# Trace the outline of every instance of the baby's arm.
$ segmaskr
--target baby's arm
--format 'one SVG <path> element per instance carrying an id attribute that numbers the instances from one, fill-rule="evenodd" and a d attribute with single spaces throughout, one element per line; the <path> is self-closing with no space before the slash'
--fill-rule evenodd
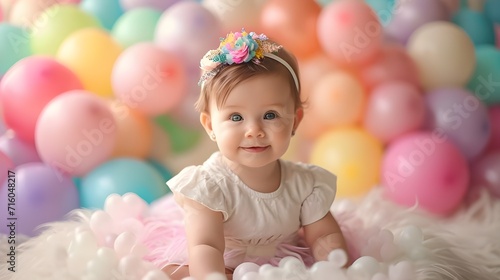
<path id="1" fill-rule="evenodd" d="M 304 226 L 304 237 L 309 246 L 312 248 L 313 255 L 317 261 L 322 260 L 327 260 L 328 254 L 333 250 L 338 248 L 343 249 L 347 254 L 347 249 L 344 237 L 338 224 L 331 213 L 332 212 L 328 212 L 323 218 L 311 224 Z"/>
<path id="2" fill-rule="evenodd" d="M 177 202 L 182 206 L 185 211 L 185 222 L 188 245 L 189 263 L 189 270 L 190 276 L 196 279 L 204 279 L 209 273 L 218 272 L 225 275 L 225 268 L 223 256 L 225 246 L 223 228 L 223 214 L 220 212 L 213 211 L 202 205 L 190 199 L 185 198 L 181 195 L 176 195 Z"/>

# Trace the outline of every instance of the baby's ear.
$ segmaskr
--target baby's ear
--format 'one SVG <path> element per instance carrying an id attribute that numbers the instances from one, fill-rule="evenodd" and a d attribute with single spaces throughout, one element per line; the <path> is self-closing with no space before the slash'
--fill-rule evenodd
<path id="1" fill-rule="evenodd" d="M 200 122 L 209 136 L 211 136 L 213 130 L 212 126 L 211 117 L 207 112 L 202 112 L 200 115 Z"/>
<path id="2" fill-rule="evenodd" d="M 303 108 L 298 108 L 296 111 L 294 122 L 293 129 L 294 132 L 298 127 L 303 118 L 304 114 L 304 112 Z"/>

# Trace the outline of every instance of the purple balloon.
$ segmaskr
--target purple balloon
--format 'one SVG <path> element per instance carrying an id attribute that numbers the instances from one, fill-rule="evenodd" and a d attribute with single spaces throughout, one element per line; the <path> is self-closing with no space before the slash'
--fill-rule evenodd
<path id="1" fill-rule="evenodd" d="M 396 1 L 393 13 L 393 18 L 385 28 L 385 32 L 391 40 L 395 40 L 405 45 L 412 33 L 421 26 L 432 21 L 445 20 L 449 20 L 449 14 L 445 5 L 439 0 L 418 0 L 413 1 Z"/>
<path id="2" fill-rule="evenodd" d="M 128 11 L 137 8 L 147 7 L 156 9 L 160 11 L 164 11 L 172 5 L 181 0 L 120 0 L 120 3 L 123 9 Z"/>
<path id="3" fill-rule="evenodd" d="M 11 170 L 14 168 L 14 164 L 10 158 L 4 153 L 0 151 L 0 189 L 3 185 L 4 181 L 6 178 L 9 170 Z"/>
<path id="4" fill-rule="evenodd" d="M 79 207 L 79 203 L 78 192 L 71 178 L 58 173 L 50 167 L 45 164 L 41 163 L 29 163 L 18 166 L 10 175 L 0 190 L 0 220 L 8 224 L 13 224 L 12 228 L 4 226 L 0 227 L 0 232 L 9 235 L 15 226 L 15 233 L 30 236 L 35 236 L 41 232 L 37 227 L 45 223 L 58 221 L 62 220 L 68 212 Z M 10 199 L 13 204 L 8 205 Z"/>
<path id="5" fill-rule="evenodd" d="M 474 185 L 485 187 L 496 197 L 500 198 L 500 152 L 496 152 L 487 154 L 481 158 L 474 164 L 473 169 L 473 180 Z"/>
<path id="6" fill-rule="evenodd" d="M 8 131 L 0 137 L 0 151 L 4 152 L 13 162 L 15 166 L 31 162 L 41 162 L 41 160 L 36 149 L 34 145 L 28 143 L 18 138 L 13 131 Z"/>
<path id="7" fill-rule="evenodd" d="M 456 144 L 467 159 L 472 159 L 480 155 L 488 143 L 491 133 L 491 125 L 486 105 L 469 91 L 461 88 L 444 88 L 428 92 L 425 97 L 427 109 L 428 109 L 426 122 L 427 128 L 443 134 L 448 137 Z"/>

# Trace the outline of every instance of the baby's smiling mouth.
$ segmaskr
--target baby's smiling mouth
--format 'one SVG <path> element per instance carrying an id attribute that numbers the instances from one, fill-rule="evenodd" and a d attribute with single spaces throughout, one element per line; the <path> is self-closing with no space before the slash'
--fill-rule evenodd
<path id="1" fill-rule="evenodd" d="M 256 153 L 265 151 L 269 146 L 249 146 L 247 147 L 240 147 L 244 150 L 248 152 Z"/>

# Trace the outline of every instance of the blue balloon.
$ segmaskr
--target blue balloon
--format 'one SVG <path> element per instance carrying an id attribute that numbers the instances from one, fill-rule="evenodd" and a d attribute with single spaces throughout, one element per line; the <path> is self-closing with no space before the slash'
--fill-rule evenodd
<path id="1" fill-rule="evenodd" d="M 500 1 L 496 0 L 487 0 L 484 5 L 484 11 L 488 18 L 492 21 L 497 24 L 500 24 Z"/>
<path id="2" fill-rule="evenodd" d="M 0 77 L 4 75 L 10 67 L 20 60 L 32 54 L 31 48 L 30 37 L 28 33 L 24 31 L 21 27 L 12 25 L 8 23 L 0 23 Z"/>
<path id="3" fill-rule="evenodd" d="M 366 2 L 374 11 L 377 14 L 379 19 L 382 26 L 387 26 L 392 19 L 393 15 L 393 12 L 395 4 L 395 0 L 366 0 Z"/>
<path id="4" fill-rule="evenodd" d="M 155 168 L 146 162 L 138 159 L 130 158 L 116 158 L 101 164 L 82 178 L 80 190 L 80 203 L 82 207 L 92 209 L 102 209 L 106 199 L 109 195 L 115 193 L 121 195 L 131 192 L 136 194 L 148 203 L 150 203 L 168 193 L 168 189 L 162 176 Z"/>
<path id="5" fill-rule="evenodd" d="M 498 84 L 498 77 L 500 77 L 500 50 L 491 45 L 485 45 L 481 46 L 478 46 L 475 51 L 476 57 L 476 66 L 473 74 L 468 82 L 467 87 L 477 97 L 488 105 L 499 104 L 500 102 L 500 87 Z"/>
<path id="6" fill-rule="evenodd" d="M 124 12 L 119 0 L 83 0 L 80 4 L 80 8 L 85 11 L 97 18 L 105 29 L 109 30 L 112 29 L 116 21 Z"/>
<path id="7" fill-rule="evenodd" d="M 459 26 L 469 35 L 475 46 L 484 45 L 484 44 L 493 45 L 495 44 L 495 36 L 494 25 L 492 21 L 484 14 L 467 8 L 463 8 L 456 12 L 453 17 L 452 21 Z"/>

